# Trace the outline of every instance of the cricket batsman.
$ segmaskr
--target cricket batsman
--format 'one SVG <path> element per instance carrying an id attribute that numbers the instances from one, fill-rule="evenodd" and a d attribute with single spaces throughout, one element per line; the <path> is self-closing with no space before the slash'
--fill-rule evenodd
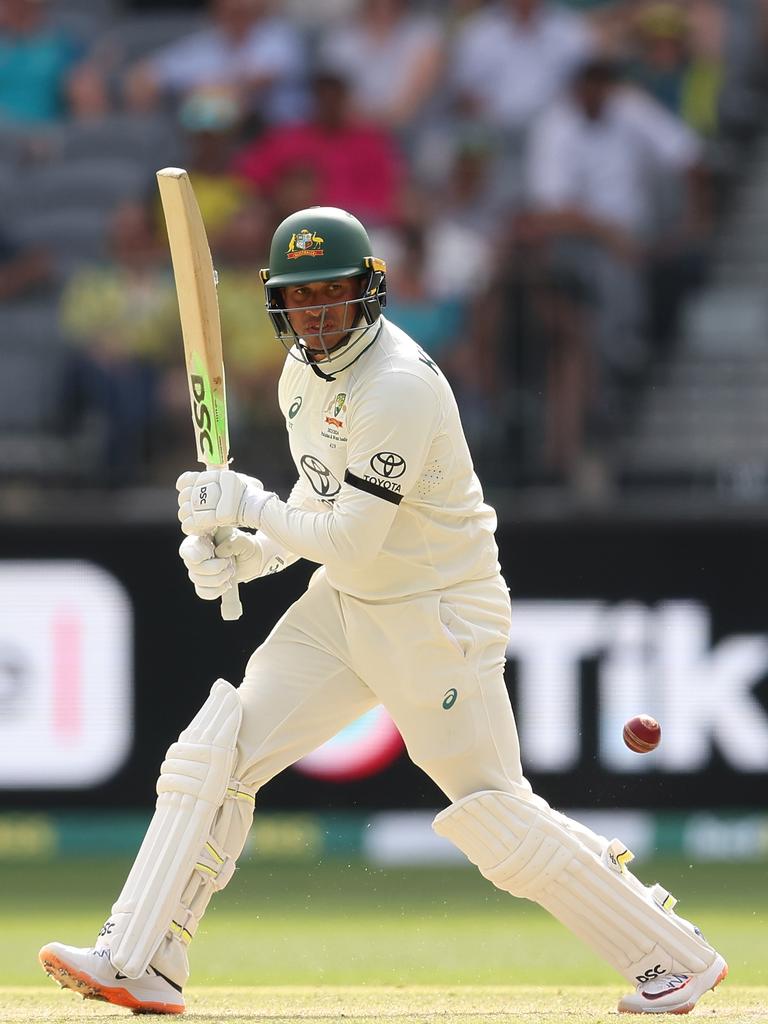
<path id="1" fill-rule="evenodd" d="M 516 727 L 503 677 L 510 622 L 510 598 L 498 564 L 494 510 L 484 503 L 451 389 L 437 365 L 414 341 L 384 317 L 385 264 L 373 255 L 364 225 L 341 209 L 318 207 L 291 214 L 274 232 L 268 269 L 262 271 L 268 313 L 288 353 L 279 385 L 279 400 L 299 480 L 285 502 L 258 480 L 226 469 L 184 473 L 178 480 L 181 555 L 199 597 L 215 601 L 232 585 L 267 577 L 302 557 L 318 565 L 305 593 L 288 609 L 249 661 L 239 688 L 219 678 L 191 723 L 171 745 L 159 771 L 156 810 L 132 869 L 92 949 L 51 942 L 39 952 L 43 967 L 55 980 L 79 993 L 141 1012 L 183 1013 L 189 946 L 212 895 L 228 884 L 252 822 L 255 794 L 273 777 L 380 702 L 388 709 L 413 761 L 437 783 L 450 803 L 432 822 L 498 889 L 539 903 L 621 974 L 633 989 L 618 1005 L 627 1013 L 686 1013 L 728 973 L 726 963 L 692 924 L 674 913 L 674 898 L 660 886 L 645 887 L 626 868 L 631 855 L 619 840 L 609 841 L 549 807 L 523 777 Z M 237 528 L 229 540 L 216 546 L 210 537 L 221 527 Z"/>

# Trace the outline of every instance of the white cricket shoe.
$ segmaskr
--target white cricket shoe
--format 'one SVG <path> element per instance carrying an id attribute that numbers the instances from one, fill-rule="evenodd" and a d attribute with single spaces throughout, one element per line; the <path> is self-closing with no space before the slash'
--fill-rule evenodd
<path id="1" fill-rule="evenodd" d="M 180 1014 L 184 1012 L 185 1004 L 180 988 L 150 966 L 140 979 L 129 979 L 111 965 L 107 949 L 79 948 L 55 942 L 46 945 L 40 950 L 39 959 L 45 971 L 64 988 L 68 988 L 88 999 L 97 999 L 129 1009 L 135 1013 L 170 1014 Z"/>
<path id="2" fill-rule="evenodd" d="M 637 987 L 636 992 L 621 999 L 617 1007 L 620 1013 L 650 1014 L 648 1013 L 686 1014 L 692 1011 L 699 998 L 709 990 L 713 989 L 727 976 L 728 967 L 723 957 L 718 954 L 712 966 L 698 974 L 665 975 L 660 978 L 641 983 Z"/>

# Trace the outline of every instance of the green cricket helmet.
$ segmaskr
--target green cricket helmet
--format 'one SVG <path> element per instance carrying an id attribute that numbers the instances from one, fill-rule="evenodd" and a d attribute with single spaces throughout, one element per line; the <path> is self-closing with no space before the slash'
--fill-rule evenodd
<path id="1" fill-rule="evenodd" d="M 276 229 L 271 243 L 269 267 L 260 271 L 266 294 L 266 307 L 275 328 L 276 336 L 294 357 L 310 363 L 316 371 L 321 372 L 318 363 L 337 371 L 351 364 L 375 338 L 377 323 L 386 300 L 385 262 L 372 255 L 369 236 L 358 219 L 344 210 L 332 207 L 312 207 L 290 215 Z M 283 289 L 292 286 L 359 276 L 361 283 L 359 297 L 343 302 L 310 307 L 321 311 L 319 329 L 311 335 L 299 336 L 291 324 L 283 296 Z M 339 342 L 327 346 L 323 338 L 323 321 L 330 306 L 358 306 L 353 325 Z M 320 341 L 320 349 L 307 345 L 309 336 Z"/>

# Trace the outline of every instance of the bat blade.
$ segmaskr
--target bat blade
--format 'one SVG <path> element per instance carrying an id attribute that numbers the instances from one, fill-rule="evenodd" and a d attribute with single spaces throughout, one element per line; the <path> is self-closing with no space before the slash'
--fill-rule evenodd
<path id="1" fill-rule="evenodd" d="M 203 221 L 187 172 L 180 168 L 166 168 L 156 172 L 166 224 L 176 286 L 184 346 L 188 383 L 198 460 L 213 468 L 227 467 L 229 456 L 229 441 L 223 356 L 215 273 Z"/>
<path id="2" fill-rule="evenodd" d="M 157 178 L 166 225 L 175 279 L 184 347 L 186 368 L 198 459 L 209 468 L 226 468 L 229 461 L 229 446 L 224 367 L 215 273 L 202 216 L 187 173 L 184 169 L 168 167 L 157 171 Z M 237 619 L 243 613 L 236 584 L 224 593 L 221 604 L 222 617 L 227 620 Z M 233 531 L 226 528 L 216 532 L 216 543 L 230 537 Z"/>

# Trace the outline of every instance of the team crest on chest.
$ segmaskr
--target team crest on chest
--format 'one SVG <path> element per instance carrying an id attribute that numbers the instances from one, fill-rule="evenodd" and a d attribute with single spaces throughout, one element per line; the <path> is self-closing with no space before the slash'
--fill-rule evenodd
<path id="1" fill-rule="evenodd" d="M 337 393 L 323 411 L 323 423 L 321 429 L 321 436 L 331 441 L 347 442 L 346 418 L 347 414 L 346 393 Z"/>

